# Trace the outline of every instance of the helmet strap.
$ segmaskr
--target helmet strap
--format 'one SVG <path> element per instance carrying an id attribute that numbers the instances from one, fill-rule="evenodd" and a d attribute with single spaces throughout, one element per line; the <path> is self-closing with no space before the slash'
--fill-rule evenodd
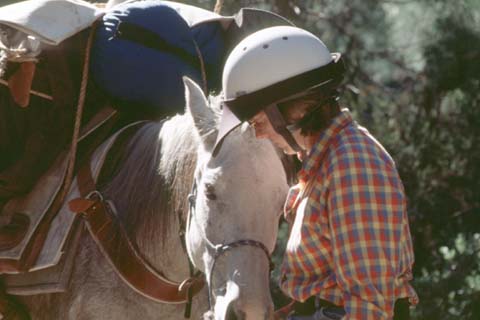
<path id="1" fill-rule="evenodd" d="M 275 131 L 282 136 L 292 149 L 297 152 L 302 153 L 304 152 L 303 148 L 299 145 L 291 133 L 287 128 L 286 122 L 283 116 L 279 110 L 276 104 L 272 104 L 267 107 L 264 110 Z"/>

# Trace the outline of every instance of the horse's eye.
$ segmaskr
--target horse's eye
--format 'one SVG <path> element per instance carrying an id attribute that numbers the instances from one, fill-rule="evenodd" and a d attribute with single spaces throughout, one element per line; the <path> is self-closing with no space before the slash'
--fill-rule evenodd
<path id="1" fill-rule="evenodd" d="M 225 295 L 227 290 L 226 291 L 226 286 L 223 286 L 223 287 L 215 289 L 215 295 L 218 296 L 223 296 Z"/>
<path id="2" fill-rule="evenodd" d="M 215 195 L 215 190 L 213 185 L 207 183 L 206 185 L 205 183 L 205 196 L 210 200 L 216 200 L 217 198 L 216 193 Z"/>

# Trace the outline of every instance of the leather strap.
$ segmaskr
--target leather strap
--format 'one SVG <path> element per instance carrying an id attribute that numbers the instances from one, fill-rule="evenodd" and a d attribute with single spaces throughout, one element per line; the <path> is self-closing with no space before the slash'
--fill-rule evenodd
<path id="1" fill-rule="evenodd" d="M 194 295 L 200 291 L 204 285 L 203 277 L 195 277 L 187 280 L 181 283 L 176 283 L 165 278 L 161 273 L 157 271 L 142 257 L 134 244 L 130 241 L 125 229 L 113 213 L 110 203 L 97 197 L 96 199 L 78 199 L 72 200 L 69 204 L 71 210 L 77 213 L 82 213 L 87 225 L 87 227 L 92 237 L 104 255 L 111 264 L 119 276 L 133 289 L 144 296 L 157 302 L 170 303 L 187 303 L 189 294 Z"/>
<path id="2" fill-rule="evenodd" d="M 79 168 L 79 171 L 77 177 L 77 184 L 79 191 L 82 196 L 83 197 L 87 197 L 88 194 L 93 191 L 96 190 L 96 186 L 91 170 L 90 165 L 85 164 Z M 74 212 L 83 212 L 83 209 L 82 211 L 78 211 L 72 210 Z M 88 159 L 85 163 L 89 163 Z"/>
<path id="3" fill-rule="evenodd" d="M 69 206 L 72 212 L 83 214 L 89 232 L 103 254 L 123 281 L 133 289 L 147 298 L 157 302 L 168 303 L 188 303 L 192 297 L 202 289 L 205 283 L 203 275 L 192 276 L 181 283 L 171 281 L 166 278 L 145 260 L 136 246 L 130 239 L 123 225 L 114 212 L 112 203 L 103 199 L 96 189 L 96 185 L 88 159 L 80 169 L 77 177 L 77 181 L 82 198 L 71 200 Z"/>
<path id="4" fill-rule="evenodd" d="M 293 150 L 300 153 L 304 151 L 298 144 L 291 133 L 286 127 L 286 123 L 276 104 L 273 104 L 265 108 L 265 112 L 273 127 L 276 132 L 282 136 Z"/>
<path id="5" fill-rule="evenodd" d="M 31 87 L 35 72 L 36 66 L 34 62 L 30 61 L 25 62 L 21 63 L 19 69 L 9 78 L 8 83 L 9 89 L 14 101 L 21 107 L 24 108 L 28 106 L 30 102 L 30 95 Z"/>
<path id="6" fill-rule="evenodd" d="M 40 255 L 45 242 L 48 235 L 48 231 L 52 222 L 61 208 L 65 200 L 62 194 L 62 190 L 66 187 L 64 182 L 55 196 L 52 202 L 32 235 L 30 240 L 24 249 L 20 259 L 19 260 L 9 259 L 0 259 L 0 272 L 28 272 L 35 263 Z M 82 147 L 86 150 L 95 150 L 105 139 L 117 121 L 116 117 L 110 117 L 104 121 L 103 121 L 96 131 L 92 132 L 89 140 L 82 141 Z M 79 162 L 83 163 L 83 160 Z"/>

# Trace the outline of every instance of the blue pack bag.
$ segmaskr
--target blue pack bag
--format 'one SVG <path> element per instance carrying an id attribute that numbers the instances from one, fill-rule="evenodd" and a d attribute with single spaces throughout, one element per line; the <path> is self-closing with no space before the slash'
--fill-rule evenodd
<path id="1" fill-rule="evenodd" d="M 205 88 L 214 89 L 219 87 L 224 53 L 221 26 L 217 23 L 200 24 L 191 28 L 176 10 L 163 1 L 150 0 L 126 3 L 118 5 L 104 16 L 96 31 L 96 37 L 92 48 L 91 75 L 96 84 L 111 97 L 118 108 L 156 115 L 166 115 L 183 112 L 185 103 L 184 91 L 182 76 L 188 76 Z M 206 68 L 207 83 L 203 83 L 199 50 Z"/>

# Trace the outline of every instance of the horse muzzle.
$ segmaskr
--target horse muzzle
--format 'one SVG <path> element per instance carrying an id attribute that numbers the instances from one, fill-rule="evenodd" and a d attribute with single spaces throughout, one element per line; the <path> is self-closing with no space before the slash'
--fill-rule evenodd
<path id="1" fill-rule="evenodd" d="M 207 312 L 204 316 L 204 320 L 272 320 L 274 315 L 273 308 L 273 303 L 269 294 L 261 297 L 247 294 L 240 292 L 240 287 L 235 283 L 230 281 L 227 285 L 227 289 L 224 296 L 217 296 L 215 305 L 213 311 Z"/>

